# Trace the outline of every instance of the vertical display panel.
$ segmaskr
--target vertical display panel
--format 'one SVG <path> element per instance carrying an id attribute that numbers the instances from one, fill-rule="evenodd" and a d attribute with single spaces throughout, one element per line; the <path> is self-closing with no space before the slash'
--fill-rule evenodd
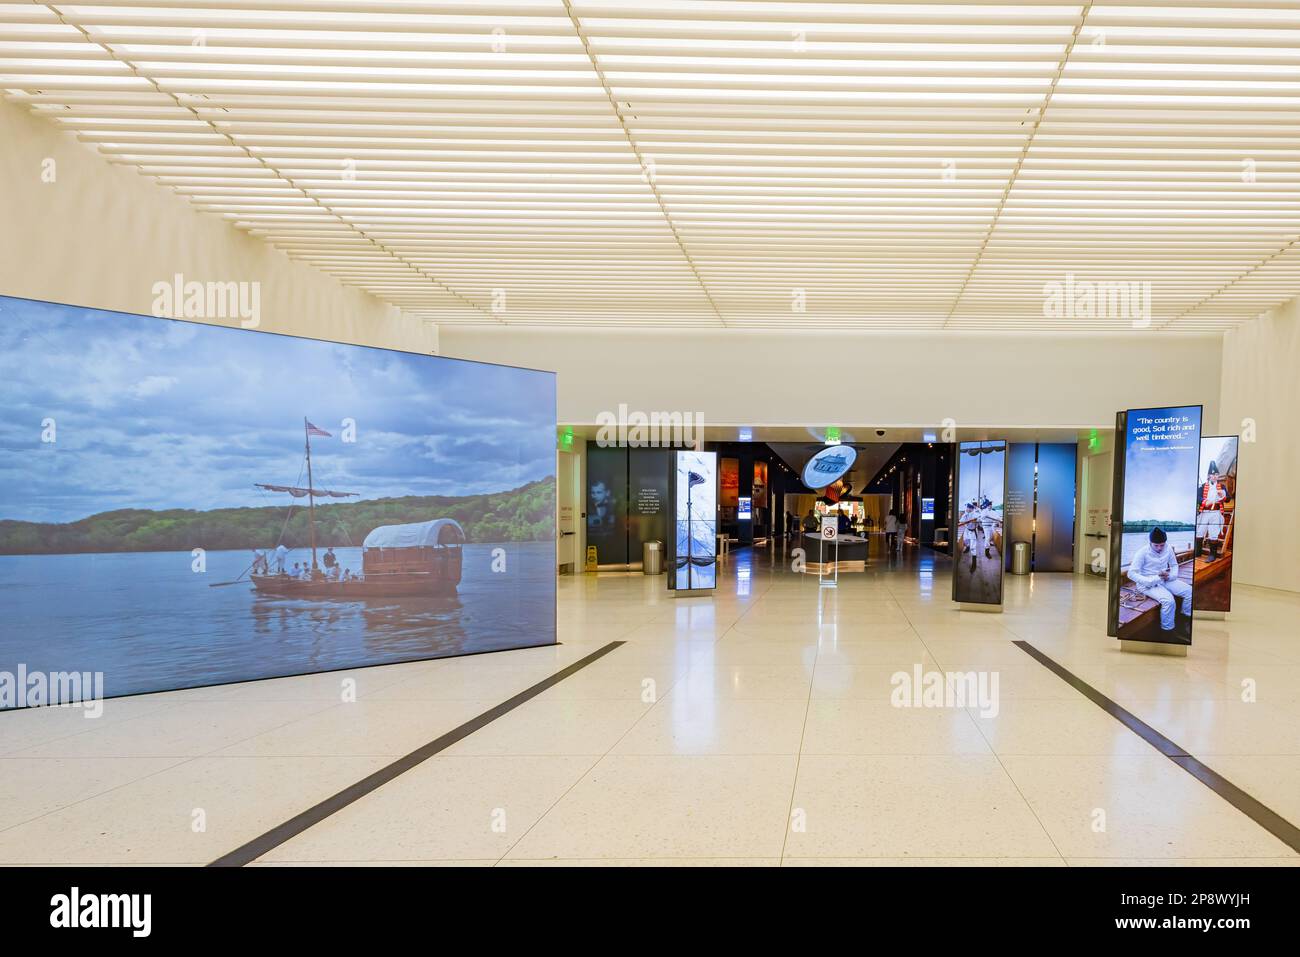
<path id="1" fill-rule="evenodd" d="M 760 460 L 753 462 L 752 500 L 754 508 L 765 509 L 769 506 L 768 495 L 768 462 Z"/>
<path id="2" fill-rule="evenodd" d="M 738 507 L 740 466 L 740 459 L 727 457 L 720 460 L 719 464 L 720 470 L 719 495 L 718 504 L 726 508 L 733 508 Z"/>
<path id="3" fill-rule="evenodd" d="M 1076 445 L 1068 443 L 1013 443 L 1009 445 L 1005 535 L 1009 546 L 1005 549 L 1004 568 L 1011 569 L 1013 543 L 1024 541 L 1031 544 L 1031 569 L 1035 572 L 1073 572 L 1074 527 L 1076 500 Z"/>
<path id="4" fill-rule="evenodd" d="M 1117 466 L 1117 486 L 1113 493 L 1112 554 L 1119 564 L 1112 563 L 1108 616 L 1113 635 L 1123 640 L 1176 644 L 1191 644 L 1193 599 L 1193 559 L 1195 547 L 1197 474 L 1200 461 L 1201 405 L 1126 411 L 1119 433 L 1123 466 Z"/>
<path id="5" fill-rule="evenodd" d="M 718 476 L 716 452 L 675 451 L 672 483 L 674 531 L 669 558 L 669 588 L 680 591 L 711 591 L 716 585 L 716 553 Z"/>
<path id="6" fill-rule="evenodd" d="M 1006 483 L 1007 444 L 1004 440 L 960 442 L 956 461 L 956 549 L 954 561 L 953 600 L 964 603 L 1000 605 L 1002 601 L 1003 563 L 1004 492 Z"/>
<path id="7" fill-rule="evenodd" d="M 99 674 L 105 697 L 555 643 L 555 375 L 544 372 L 180 321 L 0 297 L 0 576 L 0 672 Z M 6 698 L 5 707 L 54 703 Z"/>
<path id="8" fill-rule="evenodd" d="M 1076 505 L 1077 446 L 1072 443 L 1039 443 L 1037 454 L 1037 474 L 1035 498 L 1035 516 L 1033 566 L 1034 572 L 1072 572 L 1074 568 L 1074 544 Z"/>
<path id="9" fill-rule="evenodd" d="M 1196 491 L 1197 510 L 1193 581 L 1194 591 L 1194 610 L 1217 612 L 1231 611 L 1232 558 L 1235 535 L 1238 449 L 1239 441 L 1237 436 L 1202 437 L 1200 449 L 1199 484 Z"/>
<path id="10" fill-rule="evenodd" d="M 1035 504 L 1038 445 L 1032 442 L 1009 443 L 1007 455 L 1008 461 L 1004 516 L 1004 537 L 1008 543 L 1023 542 L 1033 543 L 1035 527 Z M 1009 571 L 1011 567 L 1011 548 L 1009 544 L 1004 550 L 1003 562 L 1005 570 Z"/>
<path id="11" fill-rule="evenodd" d="M 652 541 L 665 543 L 668 532 L 668 473 L 673 453 L 665 448 L 628 448 L 628 514 L 627 523 L 628 537 L 627 550 L 629 562 L 634 565 L 642 561 L 644 543 Z"/>
<path id="12" fill-rule="evenodd" d="M 597 568 L 620 568 L 637 567 L 642 560 L 643 544 L 649 541 L 664 541 L 668 531 L 668 470 L 671 454 L 669 450 L 653 447 L 604 446 L 596 442 L 589 442 L 587 460 L 587 546 L 596 548 Z"/>
<path id="13" fill-rule="evenodd" d="M 623 565 L 628 564 L 628 456 L 626 447 L 602 446 L 595 442 L 588 442 L 586 470 L 586 539 L 588 547 L 596 546 L 598 566 Z"/>
<path id="14" fill-rule="evenodd" d="M 1104 517 L 1108 536 L 1108 546 L 1106 570 L 1108 592 L 1107 613 L 1107 636 L 1118 637 L 1120 604 L 1118 598 L 1120 586 L 1120 572 L 1123 543 L 1123 511 L 1122 492 L 1124 481 L 1125 458 L 1124 437 L 1126 433 L 1127 411 L 1116 412 L 1115 433 L 1116 448 L 1112 456 L 1112 468 L 1111 507 Z"/>

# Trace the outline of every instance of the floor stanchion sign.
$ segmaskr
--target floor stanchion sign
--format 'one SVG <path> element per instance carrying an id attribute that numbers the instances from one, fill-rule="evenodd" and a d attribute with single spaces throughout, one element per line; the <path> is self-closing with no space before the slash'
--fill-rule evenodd
<path id="1" fill-rule="evenodd" d="M 834 515 L 823 515 L 821 519 L 819 549 L 819 584 L 832 587 L 838 584 L 838 518 Z M 828 543 L 832 548 L 832 562 L 834 566 L 834 570 L 830 578 L 826 576 L 826 552 Z"/>

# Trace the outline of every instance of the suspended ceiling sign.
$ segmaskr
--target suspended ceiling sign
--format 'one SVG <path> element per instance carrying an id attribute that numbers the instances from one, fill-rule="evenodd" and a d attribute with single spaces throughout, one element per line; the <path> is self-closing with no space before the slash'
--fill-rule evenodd
<path id="1" fill-rule="evenodd" d="M 856 458 L 856 451 L 852 446 L 844 445 L 826 446 L 810 458 L 802 473 L 802 480 L 805 486 L 811 489 L 822 489 L 834 483 L 849 472 Z"/>
<path id="2" fill-rule="evenodd" d="M 698 0 L 518 0 L 510 3 L 365 0 L 87 0 L 79 4 L 0 3 L 0 83 L 9 97 L 236 227 L 413 315 L 442 323 L 779 329 L 1204 331 L 1230 327 L 1292 297 L 1300 283 L 1300 9 L 1275 0 L 1204 5 L 1195 2 L 868 4 Z"/>

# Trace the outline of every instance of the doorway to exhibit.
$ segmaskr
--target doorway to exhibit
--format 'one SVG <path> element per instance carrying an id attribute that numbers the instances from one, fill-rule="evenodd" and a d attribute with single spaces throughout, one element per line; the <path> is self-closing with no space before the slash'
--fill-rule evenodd
<path id="1" fill-rule="evenodd" d="M 1092 535 L 1109 520 L 1109 485 L 1101 479 L 1114 438 L 1108 431 L 1051 429 L 959 430 L 952 436 L 922 428 L 710 426 L 703 429 L 703 448 L 717 456 L 716 532 L 719 562 L 737 561 L 741 551 L 769 549 L 784 555 L 801 546 L 810 555 L 806 536 L 833 526 L 840 542 L 839 568 L 856 570 L 909 553 L 951 557 L 961 546 L 957 527 L 963 512 L 953 480 L 957 441 L 1005 439 L 1009 453 L 1005 501 L 993 506 L 1005 541 L 996 560 L 1013 572 L 1013 554 L 1024 553 L 1023 572 L 1069 573 L 1085 567 Z M 560 528 L 574 533 L 560 551 L 570 562 L 563 571 L 640 571 L 645 543 L 665 540 L 668 532 L 662 461 L 668 450 L 603 444 L 595 426 L 562 426 L 565 486 L 577 500 L 561 517 Z"/>

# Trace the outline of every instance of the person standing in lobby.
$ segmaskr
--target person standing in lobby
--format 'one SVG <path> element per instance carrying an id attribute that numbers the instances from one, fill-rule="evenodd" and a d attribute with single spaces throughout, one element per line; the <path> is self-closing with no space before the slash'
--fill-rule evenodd
<path id="1" fill-rule="evenodd" d="M 818 528 L 820 523 L 817 517 L 815 509 L 810 507 L 803 520 L 803 530 L 806 532 L 815 532 Z"/>

